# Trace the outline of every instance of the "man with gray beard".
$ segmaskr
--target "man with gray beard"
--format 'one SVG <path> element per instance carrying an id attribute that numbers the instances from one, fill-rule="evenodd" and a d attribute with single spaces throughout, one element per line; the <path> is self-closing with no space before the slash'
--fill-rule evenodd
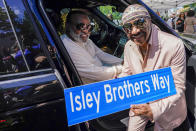
<path id="1" fill-rule="evenodd" d="M 116 57 L 111 55 L 104 52 L 95 45 L 92 40 L 89 39 L 89 37 L 93 28 L 87 14 L 85 12 L 76 10 L 78 11 L 70 11 L 68 15 L 67 14 L 66 25 L 66 34 L 62 35 L 61 38 L 64 44 L 64 45 L 68 52 L 79 73 L 84 84 L 86 84 L 94 82 L 99 81 L 116 78 L 121 72 L 122 67 L 121 62 L 122 64 L 122 59 Z M 110 66 L 105 66 L 105 65 L 109 65 Z"/>

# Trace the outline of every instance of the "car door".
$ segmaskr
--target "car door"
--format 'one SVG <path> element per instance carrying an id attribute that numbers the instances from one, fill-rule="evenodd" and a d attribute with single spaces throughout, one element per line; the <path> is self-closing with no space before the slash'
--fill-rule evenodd
<path id="1" fill-rule="evenodd" d="M 59 35 L 62 35 L 63 31 L 59 30 L 60 27 L 59 22 L 59 14 L 65 12 L 70 9 L 80 8 L 85 9 L 86 9 L 101 20 L 103 23 L 99 22 L 108 26 L 104 26 L 103 31 L 97 32 L 101 34 L 93 34 L 94 39 L 96 44 L 101 47 L 111 47 L 112 51 L 111 54 L 112 54 L 119 57 L 123 57 L 123 49 L 127 39 L 121 27 L 121 25 L 118 25 L 120 21 L 117 21 L 117 25 L 114 21 L 109 20 L 106 15 L 101 14 L 97 7 L 103 5 L 113 5 L 119 8 L 117 10 L 121 11 L 119 10 L 125 9 L 128 4 L 138 3 L 143 5 L 142 1 L 138 0 L 132 1 L 113 1 L 107 2 L 109 1 L 102 1 L 102 3 L 95 0 L 89 1 L 81 1 L 83 0 L 77 1 L 74 0 L 70 1 L 63 1 L 59 2 L 49 1 L 40 0 L 40 8 L 39 12 L 37 12 L 43 19 L 46 24 L 49 31 L 55 41 L 56 41 L 55 44 L 62 48 L 58 50 L 64 50 L 63 54 L 67 54 L 66 49 L 62 46 L 60 45 L 63 45 L 62 41 L 59 41 Z M 173 30 L 169 28 L 167 24 L 156 15 L 151 9 L 147 7 L 152 17 L 153 23 L 159 26 L 161 30 L 170 33 L 179 37 L 177 33 Z M 111 130 L 111 128 L 106 126 L 106 127 L 101 126 L 105 124 L 103 120 L 98 122 L 99 124 L 96 123 L 95 128 L 101 130 L 105 128 L 105 130 Z M 192 55 L 191 48 L 194 47 L 190 44 L 185 43 L 187 54 L 187 60 L 188 62 L 188 58 Z M 105 45 L 99 45 L 100 42 L 96 43 L 96 42 L 98 38 L 96 37 L 100 37 L 102 41 Z M 116 124 L 111 123 L 113 124 L 110 125 L 113 126 L 121 127 Z M 119 130 L 125 129 L 125 126 L 122 126 Z M 107 32 L 109 31 L 104 31 L 105 28 L 105 30 L 110 29 L 110 33 Z M 60 10 L 64 8 L 66 8 L 66 10 Z M 114 39 L 116 43 L 113 42 Z M 109 118 L 113 118 L 115 117 L 111 117 Z M 120 3 L 119 5 L 117 4 Z"/>
<path id="2" fill-rule="evenodd" d="M 46 43 L 41 37 L 35 27 L 35 23 L 33 24 L 31 17 L 32 17 L 29 13 L 24 4 L 22 0 L 0 0 L 0 19 L 1 17 L 0 26 L 0 82 L 0 130 L 16 130 L 20 131 L 25 130 L 34 131 L 53 130 L 68 130 L 66 119 L 66 114 L 64 98 L 63 89 L 68 87 L 70 85 L 70 81 L 68 80 L 66 74 L 63 79 L 62 76 L 57 69 L 58 68 L 55 63 L 59 63 L 61 60 L 57 60 L 56 53 L 55 49 L 50 45 L 43 45 Z M 62 65 L 62 70 L 66 71 L 66 67 Z"/>

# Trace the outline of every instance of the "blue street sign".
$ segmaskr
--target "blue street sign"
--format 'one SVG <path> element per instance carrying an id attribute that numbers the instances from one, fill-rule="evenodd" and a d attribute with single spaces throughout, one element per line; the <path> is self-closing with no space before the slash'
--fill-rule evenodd
<path id="1" fill-rule="evenodd" d="M 130 108 L 130 104 L 141 104 L 153 101 L 167 97 L 176 94 L 176 91 L 171 70 L 171 67 L 161 69 L 157 70 L 143 73 L 129 76 L 121 78 L 104 81 L 99 82 L 66 89 L 64 91 L 65 98 L 68 123 L 69 126 L 86 121 L 90 120 L 107 115 L 124 110 Z"/>

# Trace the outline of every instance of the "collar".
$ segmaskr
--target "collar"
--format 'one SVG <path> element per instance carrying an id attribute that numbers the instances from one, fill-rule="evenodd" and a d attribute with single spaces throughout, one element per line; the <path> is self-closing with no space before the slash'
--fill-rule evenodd
<path id="1" fill-rule="evenodd" d="M 155 26 L 157 25 L 152 24 L 151 32 L 150 37 L 148 43 L 149 45 L 158 46 L 158 30 L 160 30 L 159 27 Z"/>

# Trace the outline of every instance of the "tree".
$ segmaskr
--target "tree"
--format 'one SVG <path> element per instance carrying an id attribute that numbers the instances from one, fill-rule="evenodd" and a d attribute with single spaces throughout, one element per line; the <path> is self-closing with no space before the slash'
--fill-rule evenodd
<path id="1" fill-rule="evenodd" d="M 116 12 L 116 7 L 114 6 L 100 6 L 99 9 L 104 15 L 108 16 L 112 15 L 113 20 L 115 20 L 120 21 L 122 17 L 122 13 L 121 13 L 117 11 Z M 118 24 L 120 24 L 119 22 Z"/>
<path id="2" fill-rule="evenodd" d="M 6 32 L 10 32 L 11 31 L 11 27 L 6 13 L 5 11 L 6 10 L 1 7 L 0 8 L 0 19 L 1 17 L 0 22 L 0 30 Z"/>

